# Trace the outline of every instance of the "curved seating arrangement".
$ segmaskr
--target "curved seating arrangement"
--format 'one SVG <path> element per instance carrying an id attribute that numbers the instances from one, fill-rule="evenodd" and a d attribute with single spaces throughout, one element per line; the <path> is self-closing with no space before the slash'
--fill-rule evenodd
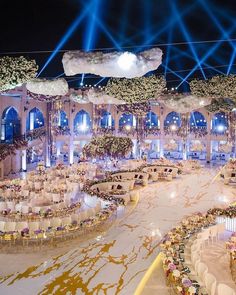
<path id="1" fill-rule="evenodd" d="M 228 185 L 229 184 L 236 184 L 236 169 L 225 169 L 223 174 L 224 178 L 224 183 Z"/>
<path id="2" fill-rule="evenodd" d="M 171 178 L 176 178 L 178 173 L 178 168 L 176 167 L 161 165 L 151 165 L 153 166 L 148 166 L 143 168 L 142 171 L 149 174 L 151 179 L 151 180 L 156 181 L 160 179 L 164 179 L 170 181 L 173 179 Z"/>
<path id="3" fill-rule="evenodd" d="M 171 231 L 168 234 L 162 246 L 164 251 L 163 264 L 164 269 L 167 275 L 167 283 L 173 290 L 174 294 L 179 294 L 178 288 L 181 287 L 187 294 L 197 290 L 197 294 L 204 294 L 215 295 L 217 289 L 217 295 L 224 295 L 228 294 L 235 295 L 235 291 L 230 287 L 217 281 L 216 277 L 211 273 L 210 273 L 207 265 L 202 260 L 202 251 L 208 243 L 213 243 L 225 229 L 225 224 L 211 224 L 214 220 L 213 215 L 200 215 L 198 214 L 182 220 L 181 224 Z M 178 275 L 178 280 L 173 279 L 175 269 Z M 190 287 L 192 288 L 190 292 Z"/>
<path id="4" fill-rule="evenodd" d="M 113 173 L 111 176 L 113 180 L 121 180 L 119 181 L 134 180 L 135 182 L 135 184 L 140 184 L 144 186 L 148 185 L 148 182 L 149 174 L 144 172 L 124 172 L 120 171 L 122 172 Z"/>
<path id="5" fill-rule="evenodd" d="M 114 197 L 116 196 L 124 199 L 124 203 L 125 205 L 130 201 L 134 200 L 138 195 L 138 191 L 134 189 L 134 185 L 135 181 L 134 180 L 130 180 L 128 181 L 124 181 L 120 182 L 112 181 L 98 183 L 91 186 L 90 189 L 94 191 L 99 193 L 102 192 L 110 194 Z"/>

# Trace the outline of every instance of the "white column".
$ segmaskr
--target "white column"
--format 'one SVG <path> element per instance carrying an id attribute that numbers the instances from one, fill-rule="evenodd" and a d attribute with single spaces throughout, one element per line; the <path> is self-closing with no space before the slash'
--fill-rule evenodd
<path id="1" fill-rule="evenodd" d="M 30 130 L 33 130 L 34 128 L 34 122 L 35 116 L 34 112 L 33 112 L 29 114 L 30 116 L 29 115 L 30 126 Z"/>
<path id="2" fill-rule="evenodd" d="M 160 128 L 160 138 L 159 145 L 160 157 L 164 157 L 164 116 L 161 112 L 159 120 Z"/>
<path id="3" fill-rule="evenodd" d="M 69 145 L 68 158 L 69 164 L 73 164 L 74 162 L 74 117 L 71 112 L 71 111 L 70 109 L 69 121 L 69 125 L 71 136 L 70 134 L 69 141 Z M 84 121 L 84 118 L 82 118 L 82 125 Z"/>
<path id="4" fill-rule="evenodd" d="M 212 119 L 210 113 L 209 113 L 207 117 L 207 128 L 206 145 L 206 161 L 209 162 L 211 161 L 211 126 L 212 128 L 211 123 Z"/>
<path id="5" fill-rule="evenodd" d="M 26 93 L 24 93 L 21 99 L 21 134 L 23 137 L 26 133 L 26 122 L 27 112 L 25 112 L 24 108 L 24 104 L 26 100 Z M 27 151 L 26 149 L 21 151 L 21 171 L 27 172 Z"/>
<path id="6" fill-rule="evenodd" d="M 27 154 L 26 150 L 22 150 L 21 153 L 21 167 L 22 171 L 26 171 L 27 170 L 27 166 L 26 155 Z"/>

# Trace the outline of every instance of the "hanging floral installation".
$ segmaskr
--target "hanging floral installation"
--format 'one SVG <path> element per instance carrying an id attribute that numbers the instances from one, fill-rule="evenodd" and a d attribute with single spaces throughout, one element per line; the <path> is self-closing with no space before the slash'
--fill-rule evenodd
<path id="1" fill-rule="evenodd" d="M 16 151 L 20 149 L 23 149 L 27 147 L 27 141 L 20 139 L 16 139 L 13 144 L 0 144 L 0 162 L 4 160 L 7 156 L 14 155 L 15 155 Z"/>
<path id="2" fill-rule="evenodd" d="M 160 77 L 153 75 L 146 77 L 142 77 L 130 79 L 122 78 L 111 78 L 108 82 L 105 88 L 105 92 L 110 96 L 114 97 L 129 104 L 136 103 L 141 103 L 156 99 L 164 90 L 166 86 L 166 82 L 164 78 L 160 76 Z"/>
<path id="3" fill-rule="evenodd" d="M 116 158 L 123 157 L 128 154 L 132 150 L 133 144 L 131 139 L 126 137 L 120 137 L 105 135 L 106 136 L 96 137 L 91 139 L 90 143 L 89 143 L 84 146 L 82 151 L 84 156 L 90 158 L 94 158 L 98 157 L 100 158 L 111 157 Z"/>
<path id="4" fill-rule="evenodd" d="M 91 103 L 96 104 L 112 104 L 117 105 L 124 104 L 125 102 L 125 101 L 117 99 L 116 97 L 106 94 L 106 92 L 100 89 L 94 88 L 92 88 L 88 90 L 88 98 Z"/>
<path id="5" fill-rule="evenodd" d="M 233 99 L 225 98 L 216 98 L 218 99 L 213 99 L 211 104 L 207 106 L 206 107 L 207 110 L 212 113 L 219 112 L 219 111 L 228 112 L 232 111 L 235 107 L 236 109 L 236 101 L 231 100 Z"/>
<path id="6" fill-rule="evenodd" d="M 236 106 L 236 75 L 230 75 L 228 76 L 215 76 L 208 80 L 199 80 L 195 79 L 190 82 L 190 87 L 192 94 L 196 95 L 196 96 L 212 98 L 212 103 L 205 108 L 209 111 L 213 113 L 219 111 L 232 111 Z"/>
<path id="7" fill-rule="evenodd" d="M 159 101 L 162 103 L 167 107 L 171 109 L 176 110 L 180 113 L 186 113 L 206 106 L 210 104 L 211 102 L 211 98 L 207 97 L 206 98 L 200 97 L 195 96 L 197 95 L 193 95 L 186 93 L 166 92 L 161 95 Z"/>
<path id="8" fill-rule="evenodd" d="M 6 91 L 15 88 L 15 87 L 27 82 L 35 77 L 37 73 L 38 67 L 35 60 L 29 60 L 23 57 L 24 56 L 17 57 L 13 57 L 5 56 L 1 58 L 0 59 L 0 91 Z"/>
<path id="9" fill-rule="evenodd" d="M 63 95 L 64 96 L 68 93 L 69 87 L 68 89 L 68 84 L 65 79 L 61 78 L 52 80 L 42 79 L 37 78 L 39 79 L 34 79 L 30 81 L 26 84 L 27 92 L 28 96 L 33 99 L 40 100 L 38 101 L 50 102 L 61 99 Z"/>
<path id="10" fill-rule="evenodd" d="M 146 102 L 142 103 L 136 103 L 130 104 L 118 105 L 117 107 L 117 111 L 128 114 L 131 114 L 135 116 L 140 117 L 146 116 L 146 115 L 151 109 L 150 103 Z"/>
<path id="11" fill-rule="evenodd" d="M 201 80 L 195 79 L 190 82 L 190 85 L 191 93 L 199 97 L 224 98 L 230 98 L 234 100 L 235 102 L 236 98 L 236 75 L 222 76 L 217 75 L 207 80 Z"/>
<path id="12" fill-rule="evenodd" d="M 119 51 L 107 52 L 97 51 L 87 52 L 76 50 L 78 51 L 69 51 L 64 53 L 62 61 L 65 74 L 68 76 L 79 74 L 88 73 L 98 75 L 102 77 L 124 77 L 129 78 L 140 77 L 151 71 L 156 70 L 160 65 L 162 61 L 162 50 L 156 47 L 138 53 L 134 53 L 126 51 L 124 52 Z"/>

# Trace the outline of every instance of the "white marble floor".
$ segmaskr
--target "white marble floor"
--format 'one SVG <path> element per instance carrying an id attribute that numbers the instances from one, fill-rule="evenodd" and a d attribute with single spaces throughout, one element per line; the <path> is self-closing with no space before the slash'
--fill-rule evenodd
<path id="1" fill-rule="evenodd" d="M 89 240 L 79 245 L 72 250 L 64 254 L 47 260 L 37 265 L 32 262 L 32 267 L 4 277 L 0 280 L 0 294 L 20 294 L 24 295 L 39 294 L 112 294 L 133 294 L 141 278 L 156 256 L 159 251 L 158 245 L 163 235 L 186 215 L 199 211 L 203 212 L 214 206 L 226 206 L 236 199 L 236 188 L 224 185 L 220 178 L 214 179 L 220 169 L 204 168 L 195 173 L 181 176 L 171 182 L 163 182 L 151 184 L 142 191 L 137 206 L 125 220 L 120 221 L 97 239 Z M 0 256 L 0 265 L 6 264 L 6 257 Z"/>

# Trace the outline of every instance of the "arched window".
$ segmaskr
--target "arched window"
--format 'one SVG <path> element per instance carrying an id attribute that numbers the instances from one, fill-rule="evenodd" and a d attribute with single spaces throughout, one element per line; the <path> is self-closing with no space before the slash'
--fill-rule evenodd
<path id="1" fill-rule="evenodd" d="M 223 112 L 219 112 L 214 115 L 212 121 L 212 130 L 215 132 L 220 133 L 224 133 L 228 128 L 228 119 L 227 115 Z"/>
<path id="2" fill-rule="evenodd" d="M 28 131 L 39 128 L 44 126 L 44 118 L 42 113 L 39 109 L 35 107 L 29 113 L 27 118 L 26 127 L 27 131 Z"/>
<path id="3" fill-rule="evenodd" d="M 86 111 L 82 110 L 80 110 L 76 115 L 74 121 L 74 131 L 78 133 L 84 133 L 88 132 L 91 128 L 91 119 L 89 115 Z"/>
<path id="4" fill-rule="evenodd" d="M 65 111 L 61 110 L 59 111 L 58 122 L 58 126 L 63 127 L 67 127 L 68 125 L 68 118 Z"/>
<path id="5" fill-rule="evenodd" d="M 197 111 L 195 111 L 191 113 L 190 120 L 190 128 L 194 128 L 205 129 L 207 127 L 207 123 L 203 114 Z"/>
<path id="6" fill-rule="evenodd" d="M 105 110 L 103 110 L 101 111 L 100 126 L 102 128 L 110 128 L 114 127 L 114 120 L 111 115 L 111 113 Z"/>
<path id="7" fill-rule="evenodd" d="M 1 140 L 4 142 L 8 143 L 12 143 L 14 139 L 15 138 L 19 137 L 21 134 L 21 126 L 20 119 L 18 113 L 14 107 L 7 107 L 3 112 L 2 116 L 1 133 Z"/>
<path id="8" fill-rule="evenodd" d="M 128 128 L 132 127 L 136 127 L 136 120 L 135 116 L 134 116 L 131 114 L 129 114 L 123 113 L 120 118 L 119 121 L 119 127 L 124 128 L 122 127 L 131 126 Z"/>
<path id="9" fill-rule="evenodd" d="M 170 127 L 174 126 L 179 127 L 181 126 L 181 118 L 179 113 L 174 112 L 170 112 L 166 117 L 164 123 L 164 127 Z"/>
<path id="10" fill-rule="evenodd" d="M 145 126 L 148 128 L 154 128 L 159 126 L 158 120 L 158 116 L 153 112 L 149 111 L 151 112 L 148 112 L 145 118 L 144 125 Z"/>

